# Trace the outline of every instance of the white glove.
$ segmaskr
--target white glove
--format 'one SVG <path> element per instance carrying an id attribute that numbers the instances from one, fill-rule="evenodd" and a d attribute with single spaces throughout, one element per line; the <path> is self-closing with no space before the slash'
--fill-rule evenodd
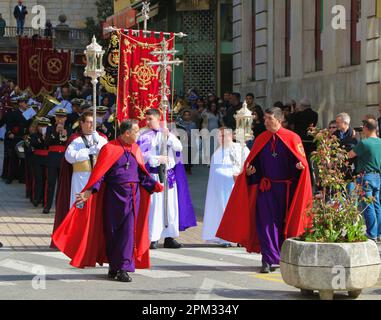
<path id="1" fill-rule="evenodd" d="M 92 136 L 93 140 L 95 144 L 98 144 L 100 139 L 100 136 L 97 131 L 93 131 Z"/>
<path id="2" fill-rule="evenodd" d="M 94 145 L 90 147 L 89 150 L 89 155 L 94 155 L 98 154 L 99 151 L 97 145 Z"/>

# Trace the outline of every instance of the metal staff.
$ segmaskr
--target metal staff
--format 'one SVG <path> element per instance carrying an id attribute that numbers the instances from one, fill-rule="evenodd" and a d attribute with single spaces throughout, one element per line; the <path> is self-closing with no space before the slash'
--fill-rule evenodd
<path id="1" fill-rule="evenodd" d="M 167 94 L 168 94 L 167 75 L 167 71 L 170 71 L 170 66 L 175 65 L 177 66 L 184 62 L 177 59 L 171 61 L 171 57 L 168 55 L 174 55 L 178 52 L 175 50 L 168 50 L 167 46 L 167 42 L 163 39 L 161 43 L 162 49 L 161 51 L 155 51 L 151 52 L 151 54 L 158 57 L 159 62 L 153 62 L 147 63 L 147 65 L 154 66 L 159 66 L 160 75 L 161 91 L 161 97 L 160 108 L 162 109 L 164 120 L 163 126 L 166 130 L 168 127 L 167 122 L 167 118 L 168 108 L 169 104 Z M 167 229 L 169 224 L 168 217 L 168 171 L 167 164 L 164 164 L 164 218 L 165 226 Z M 168 137 L 164 134 L 162 145 L 162 150 L 163 156 L 168 157 L 168 153 L 167 142 Z"/>

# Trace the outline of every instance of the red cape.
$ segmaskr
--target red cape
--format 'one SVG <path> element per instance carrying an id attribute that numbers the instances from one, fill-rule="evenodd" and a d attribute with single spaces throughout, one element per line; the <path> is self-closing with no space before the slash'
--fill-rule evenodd
<path id="1" fill-rule="evenodd" d="M 56 195 L 56 205 L 54 225 L 53 229 L 53 233 L 55 232 L 65 218 L 70 208 L 70 197 L 71 187 L 72 169 L 72 165 L 66 161 L 64 156 L 61 163 L 61 168 L 58 183 Z M 80 134 L 76 133 L 71 135 L 67 142 L 66 149 L 76 138 L 80 137 Z M 50 248 L 55 248 L 54 242 L 51 242 Z"/>
<path id="2" fill-rule="evenodd" d="M 226 208 L 216 236 L 225 240 L 240 244 L 246 248 L 249 253 L 253 252 L 260 253 L 261 250 L 256 228 L 256 207 L 257 191 L 258 185 L 248 185 L 245 169 L 236 180 L 234 187 Z M 305 169 L 301 173 L 298 184 L 287 215 L 286 215 L 284 227 L 284 239 L 300 236 L 311 223 L 311 218 L 307 216 L 307 212 L 312 204 L 312 188 L 309 168 L 300 136 L 282 127 L 276 134 L 285 144 L 298 160 L 304 165 Z M 257 138 L 251 151 L 244 165 L 244 168 L 256 158 L 259 153 L 271 138 L 273 134 L 267 130 Z"/>
<path id="3" fill-rule="evenodd" d="M 105 238 L 103 228 L 103 198 L 105 185 L 103 183 L 99 192 L 92 195 L 81 210 L 74 205 L 71 209 L 64 220 L 52 236 L 52 240 L 58 249 L 72 259 L 71 265 L 78 268 L 90 267 L 94 267 L 97 263 L 101 265 L 107 262 Z M 150 194 L 142 187 L 140 187 L 140 203 L 135 232 L 135 242 L 136 246 L 134 254 L 137 268 L 150 268 L 149 251 L 150 243 L 148 229 Z M 100 153 L 95 167 L 86 186 L 83 191 L 87 190 L 106 174 L 106 173 L 123 154 L 124 150 L 120 143 L 116 139 L 103 147 Z M 136 159 L 140 168 L 145 174 L 149 175 L 145 168 L 144 161 L 140 150 L 137 144 L 133 144 L 131 153 Z M 161 189 L 157 187 L 156 191 Z"/>
<path id="4" fill-rule="evenodd" d="M 56 195 L 56 204 L 54 225 L 53 230 L 53 234 L 58 228 L 62 222 L 65 218 L 70 209 L 71 184 L 73 169 L 72 165 L 63 157 L 61 164 L 61 168 L 59 177 Z M 67 141 L 66 148 L 76 139 L 82 135 L 79 133 L 73 133 Z M 53 242 L 51 242 L 50 248 L 56 248 Z M 108 138 L 103 134 L 98 133 L 106 139 Z"/>

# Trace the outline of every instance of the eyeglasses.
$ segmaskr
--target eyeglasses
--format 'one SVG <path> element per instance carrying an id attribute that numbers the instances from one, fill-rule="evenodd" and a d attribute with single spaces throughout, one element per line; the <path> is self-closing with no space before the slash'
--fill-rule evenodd
<path id="1" fill-rule="evenodd" d="M 334 126 L 330 126 L 329 129 L 336 129 L 338 128 Z"/>

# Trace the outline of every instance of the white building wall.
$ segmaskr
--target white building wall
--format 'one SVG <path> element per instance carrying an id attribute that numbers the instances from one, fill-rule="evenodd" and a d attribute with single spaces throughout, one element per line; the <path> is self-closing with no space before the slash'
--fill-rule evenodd
<path id="1" fill-rule="evenodd" d="M 244 95 L 249 92 L 255 92 L 257 102 L 264 107 L 270 106 L 277 100 L 285 101 L 291 98 L 298 100 L 307 97 L 311 100 L 314 107 L 320 114 L 320 125 L 326 125 L 338 113 L 344 111 L 351 113 L 355 125 L 359 125 L 363 116 L 367 114 L 377 114 L 377 107 L 381 100 L 380 93 L 380 27 L 381 19 L 377 19 L 375 15 L 376 9 L 375 0 L 362 0 L 361 19 L 358 28 L 361 41 L 361 65 L 355 66 L 350 66 L 350 0 L 324 0 L 324 26 L 321 39 L 323 51 L 323 71 L 315 72 L 314 40 L 315 8 L 313 0 L 292 0 L 291 37 L 291 77 L 284 77 L 284 61 L 285 57 L 284 34 L 284 8 L 285 0 L 256 0 L 257 29 L 256 34 L 256 65 L 255 80 L 248 75 L 253 69 L 250 52 L 252 41 L 252 33 L 244 26 L 249 24 L 251 29 L 251 17 L 244 13 L 251 12 L 251 0 L 238 1 L 240 9 L 234 11 L 236 21 L 241 20 L 241 34 L 235 33 L 235 42 L 240 42 L 246 47 L 234 68 L 234 89 Z M 344 5 L 347 9 L 347 30 L 332 30 L 332 7 L 337 4 Z M 239 48 L 240 44 L 236 43 L 234 47 Z M 237 65 L 240 60 L 242 65 Z"/>

